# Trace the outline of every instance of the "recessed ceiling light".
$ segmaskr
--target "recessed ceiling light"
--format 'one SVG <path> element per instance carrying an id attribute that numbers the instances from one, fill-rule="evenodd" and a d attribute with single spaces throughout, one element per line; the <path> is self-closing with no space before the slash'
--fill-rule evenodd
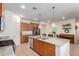
<path id="1" fill-rule="evenodd" d="M 25 6 L 23 5 L 20 6 L 22 7 L 20 8 L 25 9 Z"/>
<path id="2" fill-rule="evenodd" d="M 67 17 L 62 17 L 62 19 L 65 19 Z"/>

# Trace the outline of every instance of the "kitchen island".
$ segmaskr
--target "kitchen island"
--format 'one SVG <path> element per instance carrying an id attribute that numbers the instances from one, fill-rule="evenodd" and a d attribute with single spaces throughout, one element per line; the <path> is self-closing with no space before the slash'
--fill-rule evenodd
<path id="1" fill-rule="evenodd" d="M 29 39 L 29 47 L 39 54 L 39 55 L 44 56 L 69 56 L 70 54 L 70 41 L 66 39 L 58 38 L 49 37 L 45 39 L 44 39 L 39 36 L 30 36 Z"/>

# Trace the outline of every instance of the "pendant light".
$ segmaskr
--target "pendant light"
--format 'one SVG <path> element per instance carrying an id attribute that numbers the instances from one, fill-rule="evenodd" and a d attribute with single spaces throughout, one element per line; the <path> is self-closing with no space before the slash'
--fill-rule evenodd
<path id="1" fill-rule="evenodd" d="M 54 6 L 52 7 L 53 11 L 53 20 L 55 20 L 54 11 L 55 7 Z"/>
<path id="2" fill-rule="evenodd" d="M 35 7 L 33 7 L 34 15 L 36 12 L 37 8 Z M 36 21 L 39 19 L 35 18 L 33 19 Z M 36 18 L 36 15 L 35 16 Z"/>
<path id="3" fill-rule="evenodd" d="M 53 11 L 53 20 L 55 20 L 54 11 L 55 7 L 52 7 Z M 54 23 L 53 22 L 52 27 L 55 28 L 56 24 Z"/>

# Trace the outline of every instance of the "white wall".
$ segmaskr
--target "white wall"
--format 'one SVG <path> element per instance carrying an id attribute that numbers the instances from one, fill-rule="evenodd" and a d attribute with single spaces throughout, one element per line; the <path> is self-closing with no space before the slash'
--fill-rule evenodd
<path id="1" fill-rule="evenodd" d="M 41 24 L 40 22 L 41 30 L 41 34 L 51 34 L 52 32 L 52 28 L 51 23 L 45 23 Z"/>
<path id="2" fill-rule="evenodd" d="M 54 24 L 56 24 L 55 29 L 57 34 L 75 34 L 75 19 L 65 19 L 67 20 L 63 20 L 55 23 Z M 45 33 L 49 34 L 50 33 L 51 34 L 53 30 L 52 25 L 53 23 L 44 23 L 46 24 L 41 24 L 41 33 Z M 69 24 L 71 24 L 71 28 L 69 33 L 65 33 L 64 30 L 63 28 L 62 30 L 62 25 L 67 24 L 71 23 Z"/>
<path id="3" fill-rule="evenodd" d="M 57 34 L 75 34 L 75 19 L 65 19 L 67 20 L 63 20 L 61 21 L 56 23 L 57 27 L 56 25 L 57 29 Z M 64 30 L 63 28 L 62 30 L 62 25 L 70 23 L 72 27 L 71 28 L 69 33 L 65 33 Z"/>
<path id="4" fill-rule="evenodd" d="M 79 22 L 76 23 L 76 24 L 78 28 L 76 31 L 76 40 L 79 40 Z"/>
<path id="5" fill-rule="evenodd" d="M 7 11 L 5 11 L 5 30 L 2 32 L 0 32 L 0 36 L 10 36 L 10 38 L 14 40 L 15 44 L 18 45 L 20 44 L 20 17 L 16 16 L 14 13 Z"/>
<path id="6" fill-rule="evenodd" d="M 60 22 L 55 23 L 57 24 L 57 33 L 58 35 L 61 34 L 74 34 L 74 38 L 75 38 L 74 42 L 76 43 L 77 40 L 76 39 L 75 33 L 76 35 L 75 26 L 76 22 L 75 19 L 65 19 L 67 20 L 63 20 Z M 72 27 L 71 28 L 69 32 L 70 33 L 65 33 L 64 30 L 63 28 L 62 30 L 62 25 L 67 24 L 70 23 Z"/>

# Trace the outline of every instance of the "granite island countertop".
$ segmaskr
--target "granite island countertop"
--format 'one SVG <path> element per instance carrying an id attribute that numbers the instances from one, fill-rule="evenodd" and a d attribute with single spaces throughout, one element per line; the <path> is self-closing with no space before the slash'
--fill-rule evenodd
<path id="1" fill-rule="evenodd" d="M 59 38 L 49 37 L 45 39 L 44 39 L 39 36 L 30 36 L 30 38 L 32 38 L 40 40 L 51 44 L 55 44 L 57 46 L 62 46 L 68 42 L 69 42 L 71 41 L 67 39 Z"/>

